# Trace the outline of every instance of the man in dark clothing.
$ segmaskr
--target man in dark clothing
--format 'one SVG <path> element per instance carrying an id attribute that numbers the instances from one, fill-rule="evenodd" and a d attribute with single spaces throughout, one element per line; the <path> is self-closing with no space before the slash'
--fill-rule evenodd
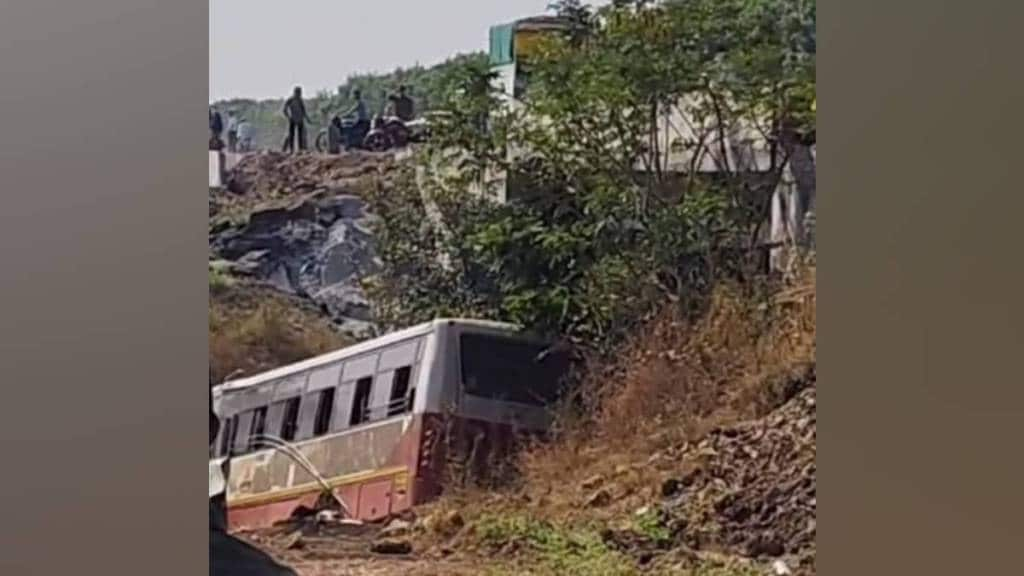
<path id="1" fill-rule="evenodd" d="M 210 565 L 209 576 L 298 576 L 295 572 L 281 565 L 264 552 L 228 534 L 221 518 L 222 514 L 217 508 L 217 502 L 211 497 L 210 504 L 210 530 L 209 553 Z M 214 443 L 218 433 L 219 421 L 213 410 L 213 398 L 211 390 L 210 399 L 210 445 Z"/>
<path id="2" fill-rule="evenodd" d="M 407 94 L 407 86 L 400 86 L 398 94 L 390 96 L 391 101 L 394 114 L 396 116 L 404 122 L 408 122 L 414 119 L 415 115 L 415 108 L 414 101 Z"/>
<path id="3" fill-rule="evenodd" d="M 328 127 L 327 138 L 327 150 L 329 154 L 339 154 L 343 143 L 344 135 L 344 129 L 340 117 L 335 115 L 332 119 Z"/>
<path id="4" fill-rule="evenodd" d="M 307 150 L 305 122 L 312 122 L 306 111 L 302 97 L 302 92 L 301 87 L 295 87 L 292 96 L 284 104 L 283 112 L 289 123 L 288 130 L 288 138 L 285 144 L 285 149 L 290 152 L 295 150 L 295 145 L 296 137 L 298 140 L 298 148 L 303 151 Z"/>
<path id="5" fill-rule="evenodd" d="M 361 90 L 357 89 L 353 91 L 353 97 L 356 103 L 343 115 L 354 120 L 354 124 L 352 128 L 355 143 L 361 144 L 371 127 L 369 111 L 362 97 Z"/>
<path id="6" fill-rule="evenodd" d="M 208 110 L 210 134 L 209 146 L 209 150 L 221 150 L 223 146 L 221 135 L 223 131 L 223 121 L 221 115 L 216 109 L 211 108 Z"/>
<path id="7" fill-rule="evenodd" d="M 216 137 L 219 139 L 223 131 L 223 122 L 221 114 L 215 109 L 209 109 L 209 127 L 211 131 L 211 138 Z"/>

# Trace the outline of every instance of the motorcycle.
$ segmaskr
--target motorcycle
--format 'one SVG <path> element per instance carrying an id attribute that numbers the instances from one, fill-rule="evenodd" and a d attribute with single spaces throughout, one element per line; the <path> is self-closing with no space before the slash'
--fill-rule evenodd
<path id="1" fill-rule="evenodd" d="M 410 132 L 405 123 L 396 117 L 386 117 L 376 116 L 371 123 L 371 128 L 363 140 L 363 147 L 368 150 L 379 152 L 408 145 L 410 138 Z"/>
<path id="2" fill-rule="evenodd" d="M 382 152 L 393 149 L 405 147 L 411 143 L 423 142 L 426 138 L 427 132 L 427 123 L 425 119 L 417 119 L 407 123 L 396 117 L 385 117 L 378 115 L 371 121 L 369 130 L 363 131 L 354 119 L 348 118 L 341 121 L 342 146 L 347 150 L 363 150 L 375 152 Z M 323 129 L 318 133 L 315 146 L 319 152 L 327 152 L 328 129 Z"/>

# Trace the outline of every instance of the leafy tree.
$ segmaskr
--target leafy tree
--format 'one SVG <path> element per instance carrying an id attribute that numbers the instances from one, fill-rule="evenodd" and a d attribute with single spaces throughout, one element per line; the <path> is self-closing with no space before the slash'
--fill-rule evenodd
<path id="1" fill-rule="evenodd" d="M 377 239 L 384 267 L 369 287 L 382 321 L 399 325 L 447 314 L 472 315 L 516 322 L 603 351 L 666 300 L 693 306 L 722 275 L 750 275 L 755 258 L 750 250 L 766 218 L 769 194 L 795 151 L 814 132 L 814 4 L 805 0 L 677 0 L 669 2 L 621 1 L 594 11 L 571 0 L 553 6 L 574 24 L 567 35 L 547 42 L 530 66 L 531 84 L 520 107 L 503 107 L 484 63 L 459 66 L 445 75 L 440 109 L 447 113 L 434 142 L 421 153 L 418 183 L 411 172 L 372 198 L 380 220 Z M 660 140 L 658 129 L 668 111 L 681 108 L 694 127 L 681 144 L 693 160 L 683 179 L 667 165 L 671 144 Z M 753 172 L 731 153 L 729 136 L 746 127 L 758 132 L 771 149 L 769 166 Z M 499 206 L 471 190 L 486 188 L 488 173 L 510 173 L 534 193 L 523 200 Z M 710 177 L 694 169 L 705 158 L 712 158 L 718 170 Z"/>

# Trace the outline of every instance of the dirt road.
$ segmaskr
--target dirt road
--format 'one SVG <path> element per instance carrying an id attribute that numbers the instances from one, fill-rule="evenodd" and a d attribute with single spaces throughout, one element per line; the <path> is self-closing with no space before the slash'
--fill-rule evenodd
<path id="1" fill-rule="evenodd" d="M 262 531 L 239 534 L 241 538 L 264 550 L 303 576 L 463 576 L 478 575 L 486 572 L 478 560 L 442 558 L 438 556 L 412 553 L 404 554 L 374 553 L 372 549 L 380 531 L 380 526 L 326 526 L 304 525 L 277 528 Z"/>

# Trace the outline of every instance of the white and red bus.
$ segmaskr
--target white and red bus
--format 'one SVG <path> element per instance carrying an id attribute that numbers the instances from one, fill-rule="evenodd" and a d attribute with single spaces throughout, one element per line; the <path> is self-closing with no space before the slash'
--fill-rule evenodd
<path id="1" fill-rule="evenodd" d="M 543 432 L 551 421 L 548 409 L 568 368 L 568 356 L 510 325 L 476 320 L 439 319 L 310 359 L 214 387 L 214 409 L 222 423 L 210 455 L 210 497 L 226 500 L 227 524 L 232 530 L 264 527 L 289 518 L 301 507 L 313 509 L 328 489 L 353 519 L 378 520 L 435 497 L 443 488 L 442 470 L 452 453 L 472 445 L 471 453 L 478 459 L 506 449 L 517 434 Z"/>

